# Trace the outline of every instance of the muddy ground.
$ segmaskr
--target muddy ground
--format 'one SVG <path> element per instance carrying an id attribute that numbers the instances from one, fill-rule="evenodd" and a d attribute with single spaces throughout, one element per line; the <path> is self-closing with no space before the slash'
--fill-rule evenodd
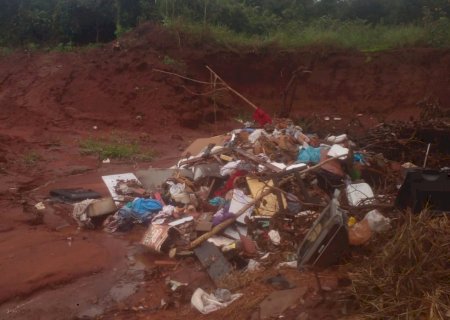
<path id="1" fill-rule="evenodd" d="M 262 53 L 250 50 L 239 52 L 191 42 L 186 35 L 173 35 L 153 26 L 144 26 L 122 39 L 120 51 L 113 51 L 110 43 L 94 49 L 69 52 L 17 52 L 0 58 L 0 254 L 0 319 L 70 319 L 78 317 L 98 317 L 106 319 L 158 319 L 203 318 L 187 304 L 160 311 L 161 299 L 166 299 L 164 280 L 165 275 L 197 285 L 211 285 L 204 273 L 189 262 L 173 271 L 152 275 L 152 262 L 160 257 L 150 254 L 137 245 L 143 230 L 138 227 L 128 234 L 109 235 L 100 231 L 80 231 L 67 214 L 71 211 L 63 205 L 48 206 L 43 216 L 36 213 L 34 204 L 47 198 L 49 190 L 59 187 L 86 187 L 108 195 L 100 177 L 106 174 L 132 172 L 139 168 L 166 167 L 174 164 L 184 148 L 196 138 L 224 132 L 240 125 L 235 119 L 246 119 L 252 110 L 239 100 L 226 94 L 217 95 L 218 110 L 215 114 L 211 98 L 195 94 L 211 89 L 153 71 L 161 69 L 209 81 L 209 75 L 204 66 L 209 65 L 231 85 L 264 109 L 274 113 L 280 113 L 281 95 L 291 77 L 292 71 L 302 66 L 313 72 L 298 83 L 291 116 L 313 132 L 363 134 L 371 127 L 385 121 L 419 119 L 421 110 L 417 103 L 425 99 L 432 100 L 446 110 L 450 107 L 450 50 L 408 49 L 386 52 L 367 53 L 318 48 L 291 52 L 272 47 Z M 126 137 L 155 152 L 156 158 L 151 162 L 113 160 L 111 164 L 104 164 L 94 155 L 80 154 L 79 142 L 87 138 L 107 137 L 112 135 Z M 235 314 L 232 318 L 243 319 L 252 313 L 244 308 L 241 314 Z M 324 116 L 337 116 L 343 120 L 331 122 L 322 120 Z M 249 286 L 246 293 L 250 296 L 256 287 Z M 326 311 L 316 319 L 326 318 Z"/>

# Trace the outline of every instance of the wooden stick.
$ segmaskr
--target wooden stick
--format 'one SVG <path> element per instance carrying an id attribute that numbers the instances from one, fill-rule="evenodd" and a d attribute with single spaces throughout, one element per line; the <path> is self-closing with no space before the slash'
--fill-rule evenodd
<path id="1" fill-rule="evenodd" d="M 258 107 L 245 97 L 237 91 L 230 86 L 216 73 L 208 66 L 205 67 L 216 77 L 225 85 L 228 89 L 239 97 L 256 110 Z"/>
<path id="2" fill-rule="evenodd" d="M 428 143 L 428 144 L 425 157 L 423 165 L 423 168 L 427 167 L 426 166 L 429 153 L 430 149 L 431 143 Z"/>
<path id="3" fill-rule="evenodd" d="M 198 83 L 202 84 L 211 85 L 211 82 L 207 82 L 190 78 L 183 76 L 182 75 L 171 72 L 166 71 L 154 68 L 153 71 L 166 74 L 173 75 L 183 79 Z"/>
<path id="4" fill-rule="evenodd" d="M 251 207 L 261 200 L 261 199 L 274 191 L 271 189 L 267 189 L 258 196 L 255 199 L 244 206 L 231 218 L 226 220 L 223 222 L 217 225 L 210 231 L 202 235 L 196 239 L 192 241 L 190 245 L 190 249 L 194 248 L 214 235 L 218 233 L 229 226 L 234 223 L 236 219 L 247 211 Z"/>

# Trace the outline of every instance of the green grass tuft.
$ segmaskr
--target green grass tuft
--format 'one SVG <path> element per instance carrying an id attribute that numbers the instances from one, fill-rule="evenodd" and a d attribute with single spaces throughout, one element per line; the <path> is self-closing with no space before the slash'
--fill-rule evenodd
<path id="1" fill-rule="evenodd" d="M 80 141 L 80 152 L 83 154 L 90 155 L 94 154 L 99 156 L 102 160 L 107 158 L 125 160 L 130 159 L 142 161 L 150 161 L 154 158 L 155 154 L 152 150 L 142 150 L 138 144 L 134 141 L 130 141 L 126 139 L 116 138 L 115 137 L 108 139 L 98 139 L 90 138 Z"/>
<path id="2" fill-rule="evenodd" d="M 32 166 L 36 164 L 38 162 L 42 160 L 42 156 L 38 153 L 36 151 L 32 150 L 24 154 L 22 158 L 23 162 L 26 166 Z"/>

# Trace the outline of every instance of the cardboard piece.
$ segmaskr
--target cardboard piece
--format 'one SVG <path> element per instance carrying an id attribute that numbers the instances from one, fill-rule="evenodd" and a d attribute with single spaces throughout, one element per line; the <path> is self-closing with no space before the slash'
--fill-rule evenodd
<path id="1" fill-rule="evenodd" d="M 272 216 L 280 210 L 287 208 L 287 202 L 285 197 L 282 193 L 281 196 L 282 204 L 280 208 L 277 194 L 271 193 L 265 196 L 256 209 L 257 214 L 261 216 Z M 269 187 L 274 186 L 274 184 L 272 180 L 265 182 L 260 181 L 255 178 L 247 177 L 247 183 L 253 198 L 255 198 L 262 193 Z"/>
<path id="2" fill-rule="evenodd" d="M 177 229 L 168 225 L 163 225 L 151 224 L 148 228 L 143 237 L 141 241 L 141 244 L 156 252 L 168 252 L 172 243 L 174 239 L 180 235 Z"/>
<path id="3" fill-rule="evenodd" d="M 214 144 L 217 146 L 223 146 L 224 144 L 225 139 L 226 135 L 217 135 L 219 136 L 215 136 L 207 138 L 202 138 L 195 140 L 192 144 L 187 147 L 183 153 L 184 154 L 189 153 L 194 156 L 198 155 L 198 154 L 210 144 Z"/>

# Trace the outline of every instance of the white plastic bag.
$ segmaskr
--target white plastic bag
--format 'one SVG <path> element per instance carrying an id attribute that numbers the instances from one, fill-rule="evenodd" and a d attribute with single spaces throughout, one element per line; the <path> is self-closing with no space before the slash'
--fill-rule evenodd
<path id="1" fill-rule="evenodd" d="M 207 314 L 218 310 L 226 307 L 239 298 L 243 295 L 239 293 L 231 295 L 229 301 L 220 301 L 220 299 L 213 294 L 209 294 L 200 288 L 197 288 L 193 294 L 191 298 L 191 303 L 197 310 L 203 314 Z"/>
<path id="2" fill-rule="evenodd" d="M 368 212 L 365 217 L 364 219 L 367 220 L 371 230 L 378 233 L 386 231 L 390 229 L 390 219 L 383 216 L 380 212 L 376 210 L 371 210 L 373 211 Z"/>

